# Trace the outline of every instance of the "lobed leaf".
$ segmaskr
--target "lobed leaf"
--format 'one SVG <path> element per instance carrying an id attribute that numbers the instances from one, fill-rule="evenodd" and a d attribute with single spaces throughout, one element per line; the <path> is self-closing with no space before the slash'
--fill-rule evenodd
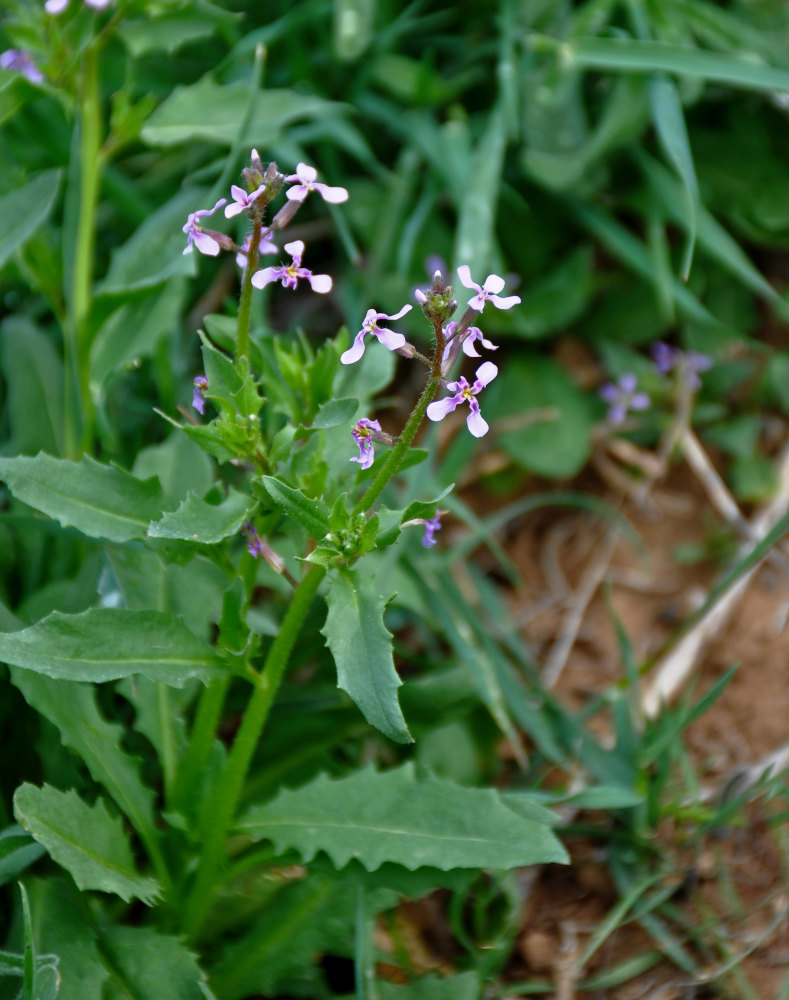
<path id="1" fill-rule="evenodd" d="M 155 879 L 140 876 L 135 869 L 130 845 L 121 821 L 111 816 L 101 799 L 91 807 L 73 791 L 63 792 L 49 785 L 40 788 L 25 782 L 14 794 L 14 809 L 16 818 L 47 850 L 54 860 L 68 870 L 81 890 L 93 889 L 113 893 L 128 901 L 135 897 L 150 905 L 161 890 Z"/>
<path id="2" fill-rule="evenodd" d="M 411 763 L 381 774 L 370 767 L 334 782 L 324 774 L 298 790 L 284 790 L 270 803 L 252 807 L 237 823 L 237 829 L 257 840 L 272 840 L 278 852 L 295 848 L 307 862 L 319 851 L 325 851 L 338 868 L 355 858 L 371 872 L 386 862 L 394 862 L 412 870 L 426 865 L 445 870 L 456 868 L 486 868 L 501 869 L 546 862 L 567 863 L 566 852 L 547 826 L 520 815 L 505 805 L 494 789 L 465 788 L 433 775 L 418 781 Z"/>
<path id="3" fill-rule="evenodd" d="M 326 597 L 329 611 L 325 624 L 321 631 L 334 658 L 337 669 L 339 687 L 350 695 L 370 723 L 396 743 L 413 743 L 397 699 L 397 689 L 402 683 L 394 667 L 391 633 L 386 629 L 383 620 L 385 602 L 378 593 L 372 578 L 360 576 L 352 570 L 341 569 L 331 582 Z"/>
<path id="4" fill-rule="evenodd" d="M 287 516 L 294 520 L 307 530 L 314 539 L 322 539 L 329 531 L 329 510 L 323 501 L 307 497 L 301 490 L 291 487 L 273 476 L 262 476 L 255 482 L 262 485 L 268 498 Z"/>
<path id="5" fill-rule="evenodd" d="M 174 512 L 167 512 L 158 520 L 148 526 L 148 536 L 158 538 L 181 539 L 202 544 L 216 544 L 225 538 L 238 533 L 245 522 L 247 522 L 255 506 L 255 501 L 248 496 L 231 489 L 228 495 L 221 503 L 214 505 L 190 493 Z"/>
<path id="6" fill-rule="evenodd" d="M 88 536 L 122 542 L 145 537 L 149 522 L 161 516 L 163 496 L 160 486 L 155 480 L 142 481 L 114 466 L 104 465 L 84 454 L 78 463 L 40 453 L 34 457 L 19 456 L 11 458 L 0 458 L 0 476 L 16 498 L 60 522 L 63 527 L 73 526 Z"/>

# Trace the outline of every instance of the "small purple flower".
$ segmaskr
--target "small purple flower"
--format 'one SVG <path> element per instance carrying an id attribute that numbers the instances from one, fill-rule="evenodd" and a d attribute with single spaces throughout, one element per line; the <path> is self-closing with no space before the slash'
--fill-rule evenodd
<path id="1" fill-rule="evenodd" d="M 454 394 L 444 399 L 432 402 L 427 408 L 426 414 L 431 421 L 440 421 L 464 401 L 468 403 L 470 410 L 467 420 L 468 429 L 472 435 L 479 438 L 485 435 L 489 429 L 489 425 L 481 416 L 479 405 L 475 397 L 479 392 L 495 378 L 498 372 L 497 366 L 491 362 L 484 362 L 476 372 L 477 379 L 471 386 L 464 376 L 454 382 L 447 383 L 447 389 Z"/>
<path id="2" fill-rule="evenodd" d="M 609 382 L 605 383 L 599 390 L 599 395 L 609 406 L 607 421 L 614 426 L 621 424 L 624 420 L 629 410 L 639 411 L 647 409 L 651 403 L 650 397 L 646 393 L 636 391 L 637 383 L 637 376 L 631 373 L 624 373 L 616 384 Z"/>
<path id="3" fill-rule="evenodd" d="M 331 276 L 325 274 L 321 275 L 315 275 L 308 269 L 301 266 L 302 257 L 305 247 L 303 241 L 299 240 L 284 245 L 284 250 L 294 258 L 289 266 L 268 267 L 256 272 L 251 279 L 252 284 L 257 288 L 261 289 L 271 282 L 280 281 L 283 287 L 295 289 L 300 278 L 304 278 L 309 281 L 313 291 L 320 294 L 328 293 L 331 289 L 333 284 Z"/>
<path id="4" fill-rule="evenodd" d="M 240 187 L 236 185 L 231 185 L 231 193 L 233 197 L 233 201 L 225 207 L 224 213 L 226 218 L 231 218 L 248 209 L 265 191 L 267 185 L 263 184 L 250 194 Z"/>
<path id="5" fill-rule="evenodd" d="M 441 527 L 441 513 L 437 512 L 433 518 L 423 521 L 425 530 L 422 540 L 422 547 L 433 547 L 436 543 L 435 534 Z"/>
<path id="6" fill-rule="evenodd" d="M 366 313 L 361 330 L 357 334 L 351 347 L 340 358 L 342 364 L 353 364 L 363 356 L 365 349 L 364 336 L 369 334 L 376 336 L 379 341 L 390 350 L 398 350 L 406 344 L 406 339 L 403 334 L 378 326 L 382 320 L 396 320 L 404 316 L 413 308 L 409 303 L 396 313 L 390 315 L 370 309 Z"/>
<path id="7" fill-rule="evenodd" d="M 258 255 L 266 255 L 279 253 L 279 247 L 270 238 L 272 230 L 268 228 L 262 231 L 258 249 Z M 248 235 L 245 239 L 240 249 L 236 255 L 236 262 L 239 267 L 245 268 L 247 264 L 247 254 L 251 237 Z"/>
<path id="8" fill-rule="evenodd" d="M 456 270 L 461 282 L 467 288 L 476 289 L 477 293 L 468 303 L 468 307 L 481 312 L 484 308 L 485 304 L 488 300 L 499 309 L 506 310 L 520 303 L 521 299 L 516 295 L 501 298 L 497 293 L 504 289 L 505 281 L 500 276 L 492 274 L 487 277 L 483 286 L 476 284 L 471 278 L 469 265 L 462 265 Z"/>
<path id="9" fill-rule="evenodd" d="M 45 7 L 46 12 L 52 15 L 56 16 L 63 12 L 68 6 L 70 0 L 47 0 Z M 109 6 L 112 0 L 84 0 L 89 6 L 95 9 L 100 10 L 104 9 Z"/>
<path id="10" fill-rule="evenodd" d="M 208 379 L 204 376 L 196 376 L 193 383 L 194 386 L 192 406 L 201 416 L 205 414 L 205 401 L 204 394 L 208 387 Z"/>
<path id="11" fill-rule="evenodd" d="M 702 386 L 698 374 L 707 370 L 713 365 L 713 359 L 706 355 L 695 351 L 683 351 L 658 340 L 651 349 L 655 367 L 660 374 L 667 375 L 673 370 L 678 372 L 685 383 L 691 390 L 696 391 Z"/>
<path id="12" fill-rule="evenodd" d="M 287 200 L 303 202 L 311 191 L 317 191 L 326 202 L 337 204 L 347 201 L 349 197 L 348 190 L 341 186 L 333 187 L 316 181 L 317 173 L 316 168 L 301 162 L 297 165 L 296 173 L 285 177 L 286 183 L 298 182 L 286 191 Z"/>
<path id="13" fill-rule="evenodd" d="M 252 522 L 248 522 L 243 526 L 242 530 L 247 542 L 247 547 L 249 554 L 255 558 L 265 557 L 265 551 L 262 539 L 260 537 Z"/>
<path id="14" fill-rule="evenodd" d="M 199 220 L 204 217 L 212 215 L 217 209 L 226 204 L 226 198 L 220 198 L 211 210 L 200 210 L 189 214 L 187 222 L 183 227 L 183 232 L 187 234 L 188 242 L 183 254 L 191 253 L 194 247 L 202 254 L 210 256 L 217 256 L 220 252 L 220 245 L 215 239 L 206 233 L 202 232 Z"/>
<path id="15" fill-rule="evenodd" d="M 44 75 L 36 65 L 30 54 L 24 50 L 9 49 L 0 54 L 0 68 L 20 72 L 31 84 L 40 84 L 45 80 Z"/>
<path id="16" fill-rule="evenodd" d="M 358 462 L 362 471 L 370 468 L 374 461 L 373 440 L 376 432 L 380 433 L 382 429 L 380 423 L 376 420 L 370 420 L 366 418 L 361 418 L 351 431 L 354 440 L 360 451 L 359 457 L 351 457 L 348 461 Z"/>

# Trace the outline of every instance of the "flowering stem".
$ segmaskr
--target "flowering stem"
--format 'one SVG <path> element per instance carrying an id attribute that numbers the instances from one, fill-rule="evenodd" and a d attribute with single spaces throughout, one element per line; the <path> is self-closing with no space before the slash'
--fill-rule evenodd
<path id="1" fill-rule="evenodd" d="M 258 252 L 262 230 L 262 205 L 257 211 L 247 253 L 247 263 L 245 268 L 238 317 L 235 356 L 237 362 L 242 357 L 248 357 L 249 349 L 249 335 L 252 292 L 253 287 L 251 279 L 257 269 L 258 259 Z"/>
<path id="2" fill-rule="evenodd" d="M 90 391 L 88 314 L 91 302 L 97 202 L 103 160 L 101 152 L 101 122 L 96 49 L 90 45 L 85 52 L 80 104 L 79 197 L 76 231 L 73 247 L 73 266 L 71 276 L 70 315 L 64 340 L 65 369 L 73 390 L 66 394 L 65 428 L 68 454 L 75 458 L 81 449 L 89 449 L 92 436 L 93 408 Z M 76 395 L 79 415 L 76 419 L 73 411 L 74 399 L 72 393 Z M 82 444 L 80 449 L 77 428 L 81 422 Z"/>
<path id="3" fill-rule="evenodd" d="M 212 890 L 217 870 L 223 861 L 227 836 L 234 819 L 248 769 L 285 671 L 295 642 L 326 570 L 320 566 L 312 565 L 293 594 L 279 632 L 269 651 L 230 752 L 222 781 L 212 808 L 205 811 L 211 822 L 206 832 L 199 865 L 193 886 L 185 904 L 183 930 L 192 939 L 197 935 L 213 902 Z"/>
<path id="4" fill-rule="evenodd" d="M 169 806 L 177 811 L 183 811 L 190 797 L 195 795 L 199 782 L 203 780 L 208 765 L 229 683 L 229 678 L 222 678 L 212 682 L 204 688 L 201 694 L 184 762 L 179 771 L 177 784 L 174 788 L 174 800 Z"/>
<path id="5" fill-rule="evenodd" d="M 432 376 L 425 387 L 396 444 L 383 464 L 379 472 L 354 509 L 354 515 L 369 510 L 390 480 L 398 471 L 406 455 L 416 433 L 424 418 L 427 407 L 433 399 L 441 383 L 440 377 Z"/>

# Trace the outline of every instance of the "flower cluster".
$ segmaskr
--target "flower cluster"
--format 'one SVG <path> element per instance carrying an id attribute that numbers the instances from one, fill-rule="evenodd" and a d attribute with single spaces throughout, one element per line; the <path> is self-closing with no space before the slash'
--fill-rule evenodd
<path id="1" fill-rule="evenodd" d="M 0 54 L 0 68 L 7 70 L 20 72 L 31 84 L 40 84 L 45 80 L 44 75 L 35 63 L 30 53 L 24 50 L 8 49 Z"/>
<path id="2" fill-rule="evenodd" d="M 271 238 L 275 229 L 283 230 L 310 192 L 315 191 L 327 202 L 338 204 L 348 200 L 348 191 L 342 187 L 334 187 L 318 182 L 315 168 L 300 162 L 294 174 L 283 176 L 272 163 L 264 170 L 257 151 L 252 149 L 251 166 L 242 171 L 247 188 L 233 184 L 230 189 L 231 200 L 221 197 L 211 209 L 201 209 L 189 214 L 183 230 L 187 237 L 184 255 L 196 250 L 203 255 L 217 257 L 223 249 L 233 251 L 240 267 L 247 268 L 250 245 L 250 235 L 239 246 L 227 235 L 204 227 L 202 220 L 224 207 L 224 216 L 229 219 L 244 213 L 251 220 L 260 226 L 264 208 L 279 191 L 284 183 L 293 185 L 285 192 L 288 202 L 268 227 L 261 229 L 257 249 L 258 256 L 279 253 L 279 247 Z M 328 275 L 315 275 L 301 263 L 305 248 L 303 241 L 297 240 L 284 245 L 284 250 L 292 257 L 291 264 L 263 268 L 255 271 L 251 278 L 252 285 L 258 289 L 276 281 L 289 290 L 297 288 L 299 279 L 307 279 L 313 291 L 323 295 L 332 289 L 332 278 Z M 85 0 L 97 5 L 97 0 Z"/>
<path id="3" fill-rule="evenodd" d="M 676 372 L 687 388 L 695 392 L 701 387 L 700 373 L 709 369 L 713 363 L 712 358 L 699 352 L 693 351 L 683 351 L 658 340 L 652 347 L 652 356 L 656 369 L 660 374 L 665 375 Z"/>
<path id="4" fill-rule="evenodd" d="M 607 382 L 600 388 L 599 393 L 602 399 L 608 404 L 609 408 L 606 420 L 613 426 L 617 426 L 623 423 L 629 411 L 644 411 L 651 405 L 650 397 L 645 393 L 637 390 L 637 375 L 630 373 L 624 373 L 616 383 Z"/>

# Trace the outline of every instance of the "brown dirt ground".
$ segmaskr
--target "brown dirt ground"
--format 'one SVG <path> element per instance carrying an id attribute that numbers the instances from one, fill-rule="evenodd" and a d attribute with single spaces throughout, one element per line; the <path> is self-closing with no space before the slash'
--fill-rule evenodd
<path id="1" fill-rule="evenodd" d="M 679 891 L 673 900 L 692 928 L 710 920 L 728 954 L 712 948 L 692 952 L 710 974 L 721 969 L 731 957 L 748 953 L 742 964 L 758 999 L 776 998 L 789 972 L 789 892 L 786 868 L 767 820 L 769 805 L 757 797 L 738 824 L 713 831 L 702 846 L 682 849 L 682 832 L 670 823 L 656 835 L 673 857 Z M 708 643 L 694 672 L 694 701 L 732 665 L 740 664 L 735 677 L 713 707 L 690 727 L 684 740 L 701 785 L 720 792 L 736 770 L 756 763 L 789 740 L 789 626 L 780 628 L 789 606 L 789 572 L 773 565 L 762 564 L 726 627 Z M 606 870 L 604 849 L 586 839 L 569 840 L 572 865 L 542 867 L 527 893 L 522 933 L 506 973 L 512 982 L 548 979 L 558 1000 L 579 996 L 617 1000 L 670 1000 L 674 998 L 747 998 L 750 994 L 733 973 L 700 984 L 665 960 L 617 987 L 576 993 L 572 972 L 573 961 L 618 898 Z M 709 563 L 683 566 L 674 557 L 678 545 L 705 543 L 712 525 L 721 525 L 688 469 L 679 466 L 650 494 L 651 502 L 618 501 L 599 481 L 578 487 L 615 502 L 641 535 L 649 551 L 649 566 L 622 541 L 616 545 L 607 573 L 614 607 L 629 636 L 638 662 L 655 653 L 679 621 L 696 608 L 719 572 Z M 568 604 L 589 565 L 599 557 L 606 526 L 586 512 L 545 508 L 510 524 L 504 547 L 522 572 L 523 588 L 512 597 L 511 607 L 538 664 L 544 665 L 552 646 L 565 625 Z M 586 608 L 575 641 L 554 690 L 566 704 L 577 707 L 622 677 L 623 671 L 603 590 L 599 586 Z M 613 933 L 583 971 L 582 979 L 655 948 L 645 932 L 633 923 Z M 418 905 L 402 910 L 405 926 L 434 922 Z M 490 498 L 476 493 L 466 499 L 480 510 L 490 510 Z M 605 736 L 606 721 L 601 718 L 597 734 Z M 604 822 L 599 814 L 577 819 Z"/>

